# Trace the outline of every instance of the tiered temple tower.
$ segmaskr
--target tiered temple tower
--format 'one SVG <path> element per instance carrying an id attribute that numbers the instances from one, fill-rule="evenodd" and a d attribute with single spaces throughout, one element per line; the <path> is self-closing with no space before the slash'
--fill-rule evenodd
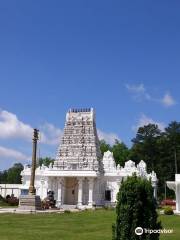
<path id="1" fill-rule="evenodd" d="M 65 126 L 64 131 L 59 148 L 58 149 L 56 160 L 53 167 L 63 170 L 82 170 L 101 171 L 102 158 L 100 150 L 99 140 L 97 134 L 95 118 L 95 113 L 92 107 L 87 109 L 71 109 L 67 112 Z"/>

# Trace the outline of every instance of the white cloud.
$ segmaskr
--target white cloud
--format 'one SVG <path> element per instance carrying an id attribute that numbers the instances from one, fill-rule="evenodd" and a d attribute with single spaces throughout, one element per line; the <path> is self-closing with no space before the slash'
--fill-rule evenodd
<path id="1" fill-rule="evenodd" d="M 134 131 L 137 131 L 139 127 L 142 127 L 149 124 L 154 124 L 158 125 L 159 129 L 162 131 L 164 131 L 165 127 L 165 124 L 163 122 L 159 122 L 155 121 L 151 118 L 148 117 L 144 114 L 142 114 L 135 127 L 134 125 L 132 128 Z"/>
<path id="2" fill-rule="evenodd" d="M 46 123 L 40 127 L 41 132 L 40 133 L 40 140 L 41 142 L 46 144 L 55 145 L 59 144 L 61 136 L 62 136 L 63 132 L 64 131 L 60 129 L 55 127 L 54 125 L 49 123 Z"/>
<path id="3" fill-rule="evenodd" d="M 142 84 L 136 85 L 132 85 L 126 84 L 126 88 L 130 91 L 136 93 L 144 93 L 146 91 L 144 85 Z"/>
<path id="4" fill-rule="evenodd" d="M 176 104 L 176 102 L 172 96 L 168 93 L 166 93 L 162 99 L 162 103 L 166 106 L 168 107 L 172 106 Z"/>
<path id="5" fill-rule="evenodd" d="M 0 113 L 0 138 L 5 138 L 3 139 L 10 138 L 22 138 L 27 140 L 32 138 L 32 134 L 33 130 L 31 126 L 20 121 L 15 114 L 9 112 L 4 110 L 1 110 Z"/>
<path id="6" fill-rule="evenodd" d="M 139 101 L 141 101 L 145 99 L 146 100 L 152 100 L 152 98 L 149 93 L 148 94 L 143 84 L 133 85 L 126 84 L 125 87 L 126 85 L 127 90 L 133 94 L 133 98 Z"/>
<path id="7" fill-rule="evenodd" d="M 9 148 L 6 148 L 2 146 L 0 146 L 0 158 L 6 158 L 10 159 L 8 158 L 15 159 L 21 161 L 25 161 L 25 160 L 29 161 L 30 159 L 30 157 L 24 154 L 19 151 Z"/>
<path id="8" fill-rule="evenodd" d="M 102 131 L 98 129 L 97 131 L 99 139 L 101 140 L 105 140 L 106 142 L 112 145 L 113 145 L 116 139 L 120 141 L 121 141 L 117 134 L 113 133 L 107 133 Z"/>
<path id="9" fill-rule="evenodd" d="M 33 132 L 33 128 L 29 125 L 20 121 L 16 115 L 10 112 L 4 110 L 0 110 L 0 138 L 3 139 L 9 139 L 13 138 L 22 139 L 29 141 L 31 141 Z M 39 127 L 41 131 L 41 141 L 43 144 L 56 145 L 59 143 L 60 136 L 62 135 L 62 130 L 49 123 L 46 123 Z"/>
<path id="10" fill-rule="evenodd" d="M 132 97 L 137 101 L 142 101 L 144 100 L 149 101 L 153 101 L 157 103 L 159 103 L 167 107 L 168 107 L 172 106 L 176 104 L 176 102 L 172 96 L 171 97 L 170 93 L 166 93 L 162 98 L 157 98 L 153 96 L 151 95 L 153 94 L 148 93 L 144 85 L 143 84 L 133 85 L 125 84 L 127 85 L 125 85 L 127 89 L 131 94 L 132 92 Z"/>

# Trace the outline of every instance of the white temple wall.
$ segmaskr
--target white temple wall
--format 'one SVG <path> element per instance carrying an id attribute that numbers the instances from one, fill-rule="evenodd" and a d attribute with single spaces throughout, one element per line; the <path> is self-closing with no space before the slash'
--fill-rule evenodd
<path id="1" fill-rule="evenodd" d="M 113 177 L 105 177 L 104 179 L 105 187 L 104 192 L 108 190 L 110 191 L 111 201 L 109 201 L 106 199 L 104 199 L 105 205 L 111 204 L 115 204 L 117 199 L 117 194 L 119 191 L 120 186 L 122 179 L 123 178 L 119 176 L 118 178 L 116 177 L 117 178 Z"/>

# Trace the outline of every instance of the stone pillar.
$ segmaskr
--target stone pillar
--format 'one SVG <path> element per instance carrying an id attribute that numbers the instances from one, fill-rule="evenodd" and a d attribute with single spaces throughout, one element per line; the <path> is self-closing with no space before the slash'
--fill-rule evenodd
<path id="1" fill-rule="evenodd" d="M 35 182 L 35 177 L 36 161 L 37 147 L 37 143 L 39 130 L 35 129 L 34 130 L 33 137 L 32 141 L 33 139 L 33 146 L 32 159 L 31 174 L 30 179 L 29 194 L 31 195 L 35 195 L 36 191 L 34 184 Z"/>
<path id="2" fill-rule="evenodd" d="M 40 180 L 41 185 L 40 188 L 40 197 L 43 201 L 44 197 L 44 180 L 43 176 Z"/>
<path id="3" fill-rule="evenodd" d="M 82 189 L 83 185 L 83 178 L 78 178 L 78 198 L 77 207 L 81 207 L 82 205 L 82 195 L 83 187 Z"/>
<path id="4" fill-rule="evenodd" d="M 31 174 L 30 179 L 29 194 L 27 195 L 21 195 L 19 198 L 19 207 L 20 209 L 29 210 L 38 210 L 42 209 L 41 206 L 41 201 L 40 196 L 34 195 L 36 194 L 36 190 L 34 185 L 35 181 L 35 176 L 36 160 L 37 146 L 38 134 L 39 130 L 35 129 L 34 128 L 33 141 L 33 148 L 32 159 Z"/>
<path id="5" fill-rule="evenodd" d="M 91 207 L 92 207 L 93 203 L 93 191 L 94 179 L 92 178 L 87 179 L 89 180 L 89 195 L 88 206 Z"/>
<path id="6" fill-rule="evenodd" d="M 152 181 L 153 193 L 154 198 L 157 200 L 157 182 L 156 181 Z"/>
<path id="7" fill-rule="evenodd" d="M 62 189 L 63 179 L 59 178 L 58 179 L 57 183 L 58 187 L 57 194 L 58 192 L 57 197 L 57 204 L 56 204 L 59 209 L 63 203 L 62 200 Z"/>
<path id="8" fill-rule="evenodd" d="M 54 191 L 53 177 L 51 177 L 49 178 L 50 182 L 50 186 L 49 190 Z"/>
<path id="9" fill-rule="evenodd" d="M 54 176 L 52 184 L 54 193 L 54 197 L 57 202 L 58 196 L 58 188 L 57 187 L 58 183 L 58 179 L 59 178 L 55 177 Z"/>
<path id="10" fill-rule="evenodd" d="M 154 186 L 154 190 L 153 194 L 155 199 L 157 200 L 157 186 L 158 185 Z"/>
<path id="11" fill-rule="evenodd" d="M 154 171 L 152 172 L 151 181 L 153 189 L 153 195 L 156 200 L 157 200 L 157 186 L 158 180 L 156 176 L 156 174 Z"/>
<path id="12" fill-rule="evenodd" d="M 45 199 L 47 197 L 48 187 L 48 179 L 45 177 L 41 177 L 40 182 L 41 182 L 40 193 L 41 200 Z"/>

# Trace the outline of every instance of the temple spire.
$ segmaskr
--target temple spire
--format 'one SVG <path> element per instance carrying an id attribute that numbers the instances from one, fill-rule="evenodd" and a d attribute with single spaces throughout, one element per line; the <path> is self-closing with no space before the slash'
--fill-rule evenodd
<path id="1" fill-rule="evenodd" d="M 66 116 L 66 120 L 63 134 L 60 145 L 58 149 L 56 160 L 53 166 L 62 169 L 84 170 L 93 170 L 98 171 L 102 159 L 101 155 L 100 150 L 99 140 L 97 135 L 95 115 L 93 108 L 82 108 L 78 109 L 72 108 L 67 112 Z"/>

